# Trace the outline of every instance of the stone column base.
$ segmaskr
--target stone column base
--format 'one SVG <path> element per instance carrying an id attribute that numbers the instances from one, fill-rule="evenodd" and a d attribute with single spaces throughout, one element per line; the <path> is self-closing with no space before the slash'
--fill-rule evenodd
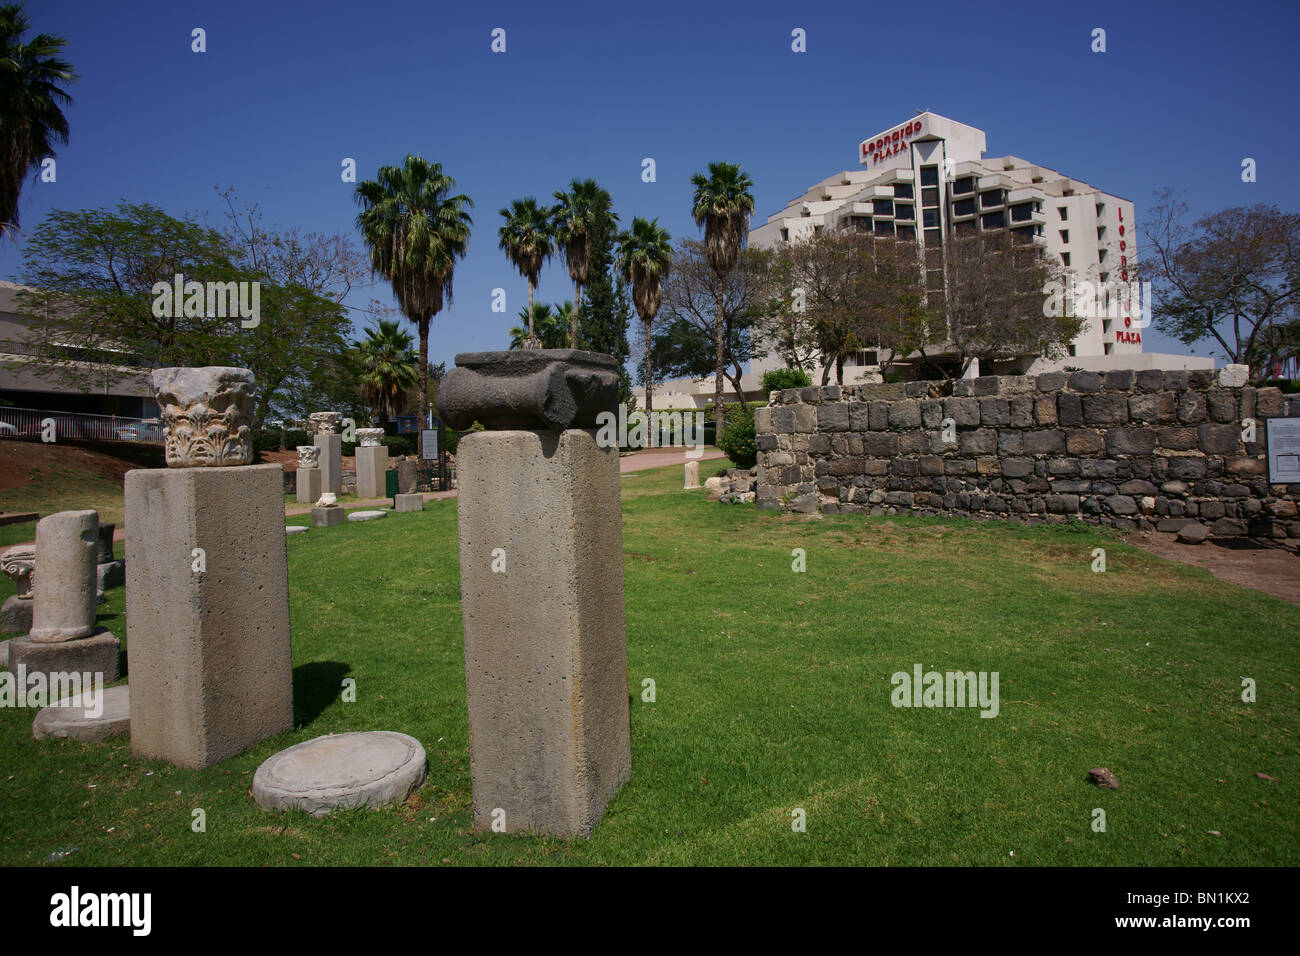
<path id="1" fill-rule="evenodd" d="M 318 468 L 299 468 L 296 472 L 296 502 L 314 504 L 321 496 L 323 488 L 322 471 Z"/>
<path id="2" fill-rule="evenodd" d="M 9 643 L 9 669 L 16 674 L 22 666 L 28 676 L 38 672 L 44 674 L 48 683 L 54 674 L 99 674 L 104 684 L 116 681 L 120 675 L 120 640 L 105 628 L 98 628 L 91 636 L 58 643 L 38 643 L 25 636 L 13 638 Z"/>
<path id="3" fill-rule="evenodd" d="M 339 505 L 313 507 L 311 513 L 313 527 L 327 527 L 341 525 L 345 522 L 345 509 Z"/>
<path id="4" fill-rule="evenodd" d="M 0 631 L 6 634 L 25 634 L 31 630 L 33 614 L 33 599 L 20 599 L 16 594 L 6 599 L 0 612 Z"/>
<path id="5" fill-rule="evenodd" d="M 423 511 L 423 496 L 417 493 L 410 494 L 398 494 L 394 496 L 394 510 L 398 513 Z"/>
<path id="6" fill-rule="evenodd" d="M 358 446 L 355 452 L 357 496 L 361 498 L 378 498 L 386 496 L 386 487 L 385 474 L 388 462 L 388 450 L 386 446 L 378 445 L 374 446 Z"/>
<path id="7" fill-rule="evenodd" d="M 282 475 L 279 465 L 132 470 L 125 477 L 128 656 L 131 673 L 131 744 L 133 754 L 191 768 L 209 767 L 293 726 L 292 672 Z"/>
<path id="8" fill-rule="evenodd" d="M 631 771 L 618 449 L 597 446 L 594 429 L 483 431 L 464 436 L 459 446 L 459 540 L 475 829 L 488 830 L 503 812 L 506 832 L 530 831 L 563 837 L 588 836 Z"/>

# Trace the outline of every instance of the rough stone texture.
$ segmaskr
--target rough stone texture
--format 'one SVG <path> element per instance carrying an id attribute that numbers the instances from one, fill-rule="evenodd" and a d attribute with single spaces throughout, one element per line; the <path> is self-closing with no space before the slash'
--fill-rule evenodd
<path id="1" fill-rule="evenodd" d="M 311 513 L 313 527 L 329 527 L 342 525 L 346 519 L 346 513 L 342 506 L 336 505 L 313 507 Z"/>
<path id="2" fill-rule="evenodd" d="M 688 490 L 695 489 L 700 487 L 699 474 L 699 461 L 689 461 L 684 463 L 684 490 Z"/>
<path id="3" fill-rule="evenodd" d="M 1239 388 L 1246 385 L 1249 373 L 1249 366 L 1242 364 L 1230 364 L 1219 370 L 1218 377 L 1218 384 L 1225 388 Z"/>
<path id="4" fill-rule="evenodd" d="M 32 732 L 35 739 L 60 738 L 76 740 L 83 743 L 97 743 L 118 736 L 129 735 L 130 729 L 129 686 L 103 689 L 99 708 L 90 708 L 84 694 L 63 699 L 40 710 L 33 721 Z M 93 709 L 101 709 L 99 716 L 92 716 Z"/>
<path id="5" fill-rule="evenodd" d="M 765 415 L 756 414 L 757 482 L 754 492 L 757 506 L 798 512 L 971 515 L 1037 523 L 1067 520 L 1067 516 L 1115 528 L 1152 530 L 1169 518 L 1206 526 L 1211 534 L 1300 539 L 1300 485 L 1268 485 L 1263 440 L 1242 445 L 1241 418 L 1269 414 L 1300 414 L 1300 401 L 1290 401 L 1276 388 L 1222 387 L 1218 381 L 1236 381 L 1240 374 L 1116 370 L 1112 372 L 988 377 L 951 383 L 952 395 L 942 397 L 943 383 L 867 384 L 835 390 L 795 389 L 773 392 Z M 957 425 L 953 441 L 942 440 L 943 419 Z M 726 500 L 730 484 L 720 481 L 716 493 Z"/>
<path id="6" fill-rule="evenodd" d="M 355 432 L 360 447 L 374 447 L 380 445 L 385 431 L 381 428 L 358 428 Z"/>
<path id="7" fill-rule="evenodd" d="M 314 436 L 325 434 L 334 434 L 341 420 L 341 413 L 332 411 L 313 412 L 308 416 L 309 422 L 308 430 Z"/>
<path id="8" fill-rule="evenodd" d="M 254 801 L 264 810 L 299 809 L 315 817 L 323 817 L 336 810 L 367 806 L 375 808 L 404 802 L 425 780 L 427 769 L 426 753 L 420 743 L 408 735 L 384 730 L 321 736 L 293 746 L 270 757 L 260 765 L 254 775 L 251 788 Z"/>
<path id="9" fill-rule="evenodd" d="M 96 564 L 96 585 L 99 592 L 123 585 L 125 581 L 125 566 L 123 561 L 117 560 Z"/>
<path id="10" fill-rule="evenodd" d="M 36 526 L 36 550 L 39 557 L 40 576 L 33 595 L 33 619 L 29 639 L 38 643 L 56 643 L 88 637 L 94 631 L 97 599 L 96 560 L 98 555 L 98 515 L 92 510 L 61 512 L 41 519 Z"/>
<path id="11" fill-rule="evenodd" d="M 279 464 L 232 468 L 129 471 L 125 477 L 128 651 L 132 691 L 132 754 L 192 768 L 211 766 L 293 726 L 293 699 L 285 529 Z M 207 569 L 194 572 L 194 548 L 202 548 Z"/>
<path id="12" fill-rule="evenodd" d="M 588 836 L 631 770 L 618 450 L 598 447 L 594 430 L 486 431 L 465 435 L 460 441 L 459 540 L 475 829 L 489 829 L 496 809 L 504 810 L 506 832 L 531 831 L 563 837 Z M 505 571 L 493 572 L 494 549 L 504 548 Z"/>
<path id="13" fill-rule="evenodd" d="M 1116 790 L 1120 789 L 1120 784 L 1115 774 L 1107 768 L 1100 767 L 1091 769 L 1087 773 L 1088 781 L 1101 788 Z"/>
<path id="14" fill-rule="evenodd" d="M 164 428 L 164 452 L 168 467 L 214 467 L 243 465 L 253 462 L 251 415 L 255 385 L 252 373 L 248 369 L 229 367 L 182 368 L 159 368 L 151 374 Z"/>
<path id="15" fill-rule="evenodd" d="M 321 450 L 319 455 L 322 492 L 337 494 L 343 493 L 342 478 L 341 435 L 330 432 L 317 432 L 312 442 Z"/>
<path id="16" fill-rule="evenodd" d="M 381 510 L 355 510 L 347 514 L 347 520 L 350 522 L 363 522 L 385 518 L 389 512 Z"/>
<path id="17" fill-rule="evenodd" d="M 422 494 L 416 493 L 400 494 L 394 496 L 394 510 L 399 513 L 405 513 L 422 511 L 424 502 Z"/>
<path id="18" fill-rule="evenodd" d="M 296 493 L 295 498 L 297 503 L 315 503 L 323 492 L 323 482 L 321 468 L 314 467 L 299 467 L 296 472 Z"/>
<path id="19" fill-rule="evenodd" d="M 0 612 L 0 632 L 7 634 L 26 634 L 31 630 L 33 601 L 14 595 L 6 599 Z"/>
<path id="20" fill-rule="evenodd" d="M 441 419 L 452 429 L 467 429 L 476 419 L 488 429 L 559 429 L 596 427 L 599 412 L 615 412 L 617 407 L 618 363 L 611 355 L 569 349 L 533 350 L 463 353 L 456 356 L 456 366 L 442 378 L 438 391 L 438 406 Z"/>
<path id="21" fill-rule="evenodd" d="M 1209 529 L 1204 525 L 1194 522 L 1189 522 L 1184 524 L 1178 530 L 1177 541 L 1188 544 L 1201 544 L 1206 540 L 1209 534 Z"/>
<path id="22" fill-rule="evenodd" d="M 364 445 L 356 448 L 355 454 L 357 490 L 356 494 L 361 498 L 378 498 L 386 495 L 385 473 L 388 465 L 388 448 L 382 445 Z"/>
<path id="23" fill-rule="evenodd" d="M 100 675 L 103 683 L 112 683 L 120 677 L 120 657 L 121 645 L 119 639 L 105 628 L 98 628 L 91 636 L 60 643 L 36 643 L 28 636 L 15 637 L 9 641 L 9 669 L 16 672 L 21 665 L 28 675 L 39 672 L 44 673 L 48 683 L 50 675 L 73 673 Z"/>
<path id="24" fill-rule="evenodd" d="M 301 445 L 296 447 L 298 458 L 298 463 L 297 468 L 300 470 L 319 467 L 319 461 L 320 447 L 316 445 Z"/>
<path id="25" fill-rule="evenodd" d="M 397 462 L 398 482 L 398 492 L 403 495 L 417 493 L 418 477 L 418 465 L 416 461 L 408 459 L 404 459 Z"/>

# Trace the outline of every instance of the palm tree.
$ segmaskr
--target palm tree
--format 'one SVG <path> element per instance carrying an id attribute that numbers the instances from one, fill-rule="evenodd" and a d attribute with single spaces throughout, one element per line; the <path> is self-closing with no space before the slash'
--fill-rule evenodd
<path id="1" fill-rule="evenodd" d="M 715 298 L 715 333 L 716 355 L 715 402 L 716 433 L 720 438 L 724 424 L 723 396 L 724 382 L 724 353 L 723 293 L 725 279 L 735 266 L 746 236 L 749 218 L 755 204 L 751 189 L 753 184 L 748 175 L 741 172 L 739 164 L 709 163 L 709 177 L 697 173 L 690 178 L 695 188 L 692 213 L 697 225 L 705 228 L 705 252 L 711 268 L 717 278 Z"/>
<path id="2" fill-rule="evenodd" d="M 555 235 L 557 247 L 565 260 L 575 288 L 574 306 L 570 320 L 570 348 L 578 348 L 578 328 L 580 296 L 590 277 L 589 241 L 592 230 L 601 216 L 607 213 L 614 223 L 618 221 L 617 215 L 608 212 L 612 203 L 609 193 L 591 179 L 571 181 L 569 191 L 557 191 L 553 195 L 559 202 L 555 212 Z"/>
<path id="3" fill-rule="evenodd" d="M 510 207 L 499 210 L 506 222 L 499 228 L 499 247 L 528 282 L 529 302 L 527 315 L 529 323 L 529 341 L 525 347 L 540 348 L 533 329 L 533 300 L 541 269 L 545 262 L 554 253 L 555 231 L 553 220 L 554 210 L 550 207 L 540 207 L 533 196 L 511 202 Z"/>
<path id="4" fill-rule="evenodd" d="M 397 402 L 401 395 L 417 383 L 418 367 L 410 333 L 400 329 L 398 322 L 380 319 L 377 329 L 366 329 L 366 338 L 357 343 L 360 369 L 359 377 L 372 410 L 378 407 L 380 423 L 383 427 L 398 413 Z"/>
<path id="5" fill-rule="evenodd" d="M 370 251 L 372 271 L 390 281 L 396 300 L 406 318 L 416 324 L 419 332 L 418 365 L 419 372 L 418 395 L 421 428 L 428 420 L 428 345 L 430 322 L 446 302 L 452 302 L 455 261 L 467 254 L 472 220 L 466 210 L 474 205 L 466 195 L 453 193 L 456 182 L 442 171 L 441 164 L 428 162 L 418 156 L 408 155 L 403 166 L 382 166 L 375 180 L 358 183 L 354 196 L 362 208 L 356 223 Z"/>
<path id="6" fill-rule="evenodd" d="M 509 347 L 512 351 L 527 348 L 531 335 L 535 334 L 541 348 L 548 349 L 564 348 L 569 328 L 569 318 L 571 314 L 571 306 L 568 302 L 557 308 L 541 303 L 535 303 L 532 308 L 532 322 L 531 327 L 536 333 L 530 332 L 527 309 L 521 309 L 518 315 L 522 325 L 513 326 L 509 331 L 511 338 Z"/>
<path id="7" fill-rule="evenodd" d="M 619 234 L 618 267 L 623 277 L 632 287 L 634 305 L 645 326 L 645 390 L 647 415 L 652 411 L 651 324 L 660 307 L 662 282 L 669 270 L 672 254 L 669 232 L 657 225 L 657 221 L 635 217 L 630 230 Z"/>
<path id="8" fill-rule="evenodd" d="M 60 86 L 76 79 L 70 64 L 58 57 L 67 39 L 39 33 L 25 45 L 20 38 L 31 26 L 21 4 L 0 6 L 0 236 L 19 224 L 18 204 L 24 178 L 46 158 L 53 154 L 55 144 L 67 145 L 70 129 L 61 109 L 71 103 L 71 98 Z"/>

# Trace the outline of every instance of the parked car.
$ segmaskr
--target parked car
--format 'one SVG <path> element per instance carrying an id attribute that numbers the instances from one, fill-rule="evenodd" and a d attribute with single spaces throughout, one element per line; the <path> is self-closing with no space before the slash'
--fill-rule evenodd
<path id="1" fill-rule="evenodd" d="M 116 428 L 116 434 L 119 439 L 129 441 L 163 442 L 163 426 L 161 421 L 157 419 L 149 419 Z"/>

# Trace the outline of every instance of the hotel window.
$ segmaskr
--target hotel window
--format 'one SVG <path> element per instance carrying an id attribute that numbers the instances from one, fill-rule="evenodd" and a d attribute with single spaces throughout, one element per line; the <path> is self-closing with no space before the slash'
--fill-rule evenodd
<path id="1" fill-rule="evenodd" d="M 959 216 L 974 215 L 976 211 L 975 201 L 974 196 L 956 201 L 953 206 L 953 214 Z"/>
<path id="2" fill-rule="evenodd" d="M 876 216 L 886 215 L 885 216 L 893 215 L 893 201 L 889 199 L 875 199 L 873 202 L 873 209 Z"/>
<path id="3" fill-rule="evenodd" d="M 1068 355 L 1072 357 L 1076 356 L 1076 347 L 1073 343 L 1068 346 Z"/>
<path id="4" fill-rule="evenodd" d="M 1069 230 L 1059 230 L 1060 239 L 1063 244 L 1069 244 Z"/>
<path id="5" fill-rule="evenodd" d="M 1027 222 L 1031 220 L 1032 214 L 1032 208 L 1030 203 L 1024 203 L 1010 207 L 1012 222 Z"/>
<path id="6" fill-rule="evenodd" d="M 1006 226 L 1006 218 L 1004 212 L 996 212 L 982 215 L 981 220 L 983 229 L 987 230 L 1003 228 Z"/>
<path id="7" fill-rule="evenodd" d="M 909 199 L 914 198 L 913 187 L 911 183 L 899 183 L 894 185 L 894 195 L 896 199 L 904 198 Z"/>
<path id="8" fill-rule="evenodd" d="M 1112 351 L 1112 343 L 1106 342 L 1104 345 L 1104 354 L 1109 355 Z"/>
<path id="9" fill-rule="evenodd" d="M 899 225 L 896 232 L 897 238 L 914 241 L 916 237 L 915 234 L 915 227 L 910 225 Z"/>
<path id="10" fill-rule="evenodd" d="M 914 219 L 914 207 L 909 204 L 900 204 L 895 206 L 895 219 L 902 220 L 910 221 Z"/>
<path id="11" fill-rule="evenodd" d="M 880 236 L 893 236 L 894 232 L 893 222 L 887 219 L 880 219 L 875 221 L 874 228 L 875 235 Z"/>
<path id="12" fill-rule="evenodd" d="M 937 186 L 939 181 L 938 176 L 938 169 L 937 165 L 921 166 L 921 186 Z"/>
<path id="13" fill-rule="evenodd" d="M 1060 219 L 1064 221 L 1068 218 L 1068 207 L 1061 206 L 1063 207 L 1058 207 L 1058 211 Z"/>
<path id="14" fill-rule="evenodd" d="M 1106 259 L 1108 250 L 1104 248 L 1099 250 L 1098 259 L 1099 263 L 1104 263 Z"/>
<path id="15" fill-rule="evenodd" d="M 1070 259 L 1071 257 L 1069 252 L 1061 253 L 1062 265 L 1069 268 L 1071 264 Z"/>
<path id="16" fill-rule="evenodd" d="M 942 244 L 942 234 L 940 229 L 926 229 L 924 232 L 924 240 L 926 245 L 930 247 L 938 246 Z"/>
<path id="17" fill-rule="evenodd" d="M 1106 231 L 1104 226 L 1098 226 L 1097 229 L 1097 239 L 1101 241 L 1104 237 Z"/>
<path id="18" fill-rule="evenodd" d="M 939 224 L 939 213 L 937 208 L 927 208 L 923 210 L 923 225 L 927 230 L 937 228 Z"/>
<path id="19" fill-rule="evenodd" d="M 928 206 L 938 205 L 939 201 L 939 190 L 937 186 L 924 186 L 922 189 L 922 204 Z"/>
<path id="20" fill-rule="evenodd" d="M 967 176 L 953 180 L 952 191 L 955 194 L 965 194 L 974 192 L 975 188 L 975 180 L 973 176 Z"/>
<path id="21" fill-rule="evenodd" d="M 1101 283 L 1106 283 L 1109 278 L 1109 272 L 1102 272 L 1100 275 L 1100 279 Z"/>
<path id="22" fill-rule="evenodd" d="M 1096 216 L 1099 218 L 1104 214 L 1105 204 L 1100 202 L 1096 204 Z"/>
<path id="23" fill-rule="evenodd" d="M 986 208 L 1003 204 L 1003 193 L 1000 189 L 991 191 L 980 193 L 980 204 L 981 208 Z"/>
<path id="24" fill-rule="evenodd" d="M 784 227 L 780 229 L 780 234 L 782 241 L 789 242 L 789 229 Z"/>

